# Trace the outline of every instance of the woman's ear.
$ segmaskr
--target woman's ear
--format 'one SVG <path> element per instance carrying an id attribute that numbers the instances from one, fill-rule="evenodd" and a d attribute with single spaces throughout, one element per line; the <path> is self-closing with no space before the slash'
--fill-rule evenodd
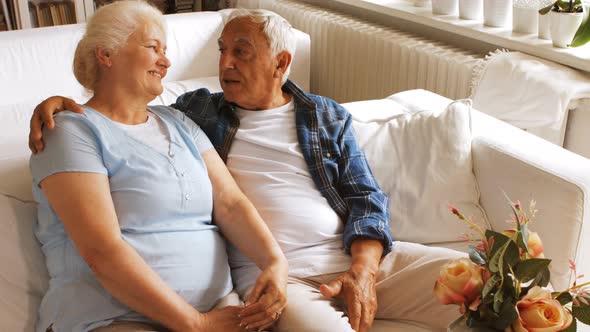
<path id="1" fill-rule="evenodd" d="M 96 47 L 95 54 L 99 64 L 108 68 L 112 67 L 112 51 L 108 49 L 100 47 Z"/>
<path id="2" fill-rule="evenodd" d="M 290 65 L 292 60 L 292 55 L 287 51 L 281 51 L 277 56 L 277 64 L 275 72 L 275 77 L 278 78 L 283 76 Z"/>

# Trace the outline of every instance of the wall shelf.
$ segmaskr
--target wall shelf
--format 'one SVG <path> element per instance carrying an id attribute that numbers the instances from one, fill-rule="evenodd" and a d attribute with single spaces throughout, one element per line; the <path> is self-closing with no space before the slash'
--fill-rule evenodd
<path id="1" fill-rule="evenodd" d="M 72 23 L 81 23 L 86 21 L 86 18 L 91 16 L 94 11 L 94 0 L 65 0 L 61 1 L 43 0 L 16 0 L 17 22 L 17 27 L 20 29 L 24 29 L 35 28 L 39 26 L 39 16 L 42 15 L 37 9 L 40 4 L 48 4 L 55 5 L 68 2 L 73 6 L 73 15 L 75 15 L 75 22 L 67 22 L 67 24 Z M 53 19 L 53 25 L 66 24 L 66 21 L 59 21 L 60 23 L 55 24 L 55 19 Z M 60 17 L 56 10 L 52 14 Z"/>
<path id="2" fill-rule="evenodd" d="M 456 16 L 444 15 L 433 15 L 429 7 L 415 7 L 411 0 L 330 0 L 334 2 L 372 12 L 386 15 L 423 25 L 438 30 L 445 31 L 472 39 L 495 45 L 499 48 L 504 48 L 529 54 L 579 69 L 590 72 L 590 43 L 581 47 L 568 49 L 554 48 L 550 40 L 539 39 L 536 34 L 527 34 L 516 33 L 509 29 L 488 27 L 483 25 L 483 20 L 466 20 L 460 19 Z"/>

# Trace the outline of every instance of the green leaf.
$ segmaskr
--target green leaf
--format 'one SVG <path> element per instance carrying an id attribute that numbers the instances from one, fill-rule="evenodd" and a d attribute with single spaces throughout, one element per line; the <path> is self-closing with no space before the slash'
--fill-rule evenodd
<path id="1" fill-rule="evenodd" d="M 517 234 L 517 245 L 525 251 L 523 252 L 528 252 L 528 244 L 527 246 L 529 235 L 528 227 L 526 224 L 522 224 L 524 225 L 521 225 L 520 230 Z"/>
<path id="2" fill-rule="evenodd" d="M 562 330 L 562 332 L 576 332 L 577 330 L 577 323 L 576 319 L 573 319 L 572 322 L 566 329 Z"/>
<path id="3" fill-rule="evenodd" d="M 520 262 L 520 257 L 518 247 L 515 242 L 511 241 L 508 244 L 508 246 L 504 255 L 504 259 L 506 263 L 508 263 L 510 267 L 513 267 Z"/>
<path id="4" fill-rule="evenodd" d="M 519 294 L 516 294 L 516 289 L 514 284 L 511 280 L 510 282 L 504 282 L 503 285 L 504 293 L 506 298 L 509 299 L 518 297 Z"/>
<path id="5" fill-rule="evenodd" d="M 581 322 L 585 324 L 590 325 L 590 305 L 587 305 L 583 303 L 580 303 L 580 305 L 572 305 L 572 312 L 574 316 L 575 317 Z"/>
<path id="6" fill-rule="evenodd" d="M 515 207 L 514 208 L 514 204 L 505 191 L 502 190 L 502 192 L 504 196 L 507 200 L 511 209 L 514 214 L 516 222 L 516 229 L 519 230 L 520 230 L 520 225 L 521 227 L 519 220 L 519 213 Z"/>
<path id="7" fill-rule="evenodd" d="M 547 6 L 540 9 L 538 10 L 539 14 L 544 15 L 550 12 L 555 3 L 551 3 L 551 4 Z"/>
<path id="8" fill-rule="evenodd" d="M 502 305 L 504 302 L 504 291 L 501 287 L 495 294 L 494 297 L 493 308 L 494 312 L 499 313 L 502 307 Z"/>
<path id="9" fill-rule="evenodd" d="M 510 240 L 510 238 L 503 234 L 490 230 L 486 230 L 485 235 L 488 240 L 491 236 L 492 237 L 494 238 L 494 242 L 491 249 L 490 256 L 493 256 L 498 249 L 503 246 L 506 242 Z"/>
<path id="10" fill-rule="evenodd" d="M 549 284 L 550 280 L 550 272 L 549 267 L 544 267 L 546 268 L 542 269 L 540 275 L 539 273 L 533 282 L 541 287 L 545 287 Z"/>
<path id="11" fill-rule="evenodd" d="M 479 251 L 472 245 L 470 245 L 468 249 L 469 257 L 472 262 L 478 265 L 485 265 L 486 263 L 485 259 L 484 259 Z"/>
<path id="12" fill-rule="evenodd" d="M 563 292 L 565 293 L 561 293 L 556 299 L 562 306 L 569 303 L 573 301 L 573 299 L 572 295 L 568 292 Z"/>
<path id="13" fill-rule="evenodd" d="M 568 12 L 569 12 L 570 6 L 570 2 L 568 1 L 558 0 L 557 3 L 557 4 L 561 10 L 561 11 Z"/>
<path id="14" fill-rule="evenodd" d="M 503 266 L 504 262 L 503 257 L 508 246 L 510 242 L 506 241 L 500 248 L 493 253 L 489 263 L 489 270 L 494 273 L 496 273 L 504 270 Z"/>
<path id="15" fill-rule="evenodd" d="M 515 274 L 516 278 L 522 282 L 526 282 L 536 278 L 538 274 L 542 272 L 544 268 L 548 267 L 551 261 L 550 259 L 527 259 L 518 264 L 516 268 Z"/>
<path id="16" fill-rule="evenodd" d="M 482 299 L 485 303 L 485 301 L 490 293 L 494 290 L 496 286 L 499 282 L 501 278 L 497 275 L 492 275 L 485 284 L 482 291 Z"/>
<path id="17" fill-rule="evenodd" d="M 504 301 L 499 314 L 499 318 L 495 320 L 493 326 L 497 329 L 503 330 L 507 327 L 511 325 L 518 317 L 518 313 L 514 303 L 510 301 Z"/>
<path id="18" fill-rule="evenodd" d="M 491 249 L 490 258 L 489 262 L 488 267 L 491 272 L 498 272 L 500 269 L 504 271 L 503 267 L 504 261 L 502 258 L 505 258 L 506 252 L 510 245 L 512 243 L 516 252 L 516 259 L 518 259 L 518 249 L 514 243 L 510 238 L 500 233 L 488 230 L 487 229 L 486 234 L 487 238 L 493 237 L 494 241 Z M 511 252 L 509 257 L 511 264 L 514 256 L 511 249 Z M 510 265 L 513 266 L 513 264 Z"/>
<path id="19" fill-rule="evenodd" d="M 590 4 L 583 4 L 584 10 L 583 8 L 584 14 L 584 19 L 580 26 L 576 32 L 572 41 L 570 47 L 578 47 L 584 45 L 590 41 L 590 21 L 588 13 L 590 12 Z"/>

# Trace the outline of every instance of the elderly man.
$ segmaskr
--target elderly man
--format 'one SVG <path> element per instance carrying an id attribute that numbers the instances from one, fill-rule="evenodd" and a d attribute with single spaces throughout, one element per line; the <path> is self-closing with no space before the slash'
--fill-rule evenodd
<path id="1" fill-rule="evenodd" d="M 220 50 L 219 71 L 222 93 L 211 93 L 205 88 L 181 95 L 174 105 L 201 126 L 212 142 L 241 188 L 254 204 L 278 241 L 289 262 L 288 304 L 282 315 L 271 303 L 265 303 L 264 298 L 248 307 L 241 325 L 251 330 L 264 326 L 267 315 L 278 317 L 277 328 L 281 331 L 366 331 L 376 320 L 403 320 L 434 328 L 444 328 L 459 315 L 456 308 L 437 304 L 431 291 L 441 265 L 464 254 L 449 250 L 393 241 L 389 229 L 389 200 L 379 188 L 362 151 L 358 147 L 353 133 L 351 115 L 337 103 L 324 97 L 307 94 L 287 78 L 294 51 L 295 43 L 290 24 L 275 13 L 259 10 L 237 10 L 232 13 L 218 41 Z M 53 97 L 38 107 L 32 119 L 31 146 L 33 152 L 42 148 L 40 128 L 43 118 L 48 127 L 52 126 L 51 114 L 57 109 L 78 109 L 73 101 Z M 259 271 L 256 266 L 231 247 L 230 258 L 236 288 L 242 297 L 251 291 Z"/>

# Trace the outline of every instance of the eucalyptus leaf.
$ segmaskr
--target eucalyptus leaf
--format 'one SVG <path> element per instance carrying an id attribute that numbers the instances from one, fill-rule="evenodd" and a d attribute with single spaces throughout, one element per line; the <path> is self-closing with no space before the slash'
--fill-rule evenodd
<path id="1" fill-rule="evenodd" d="M 472 262 L 478 265 L 485 265 L 485 260 L 482 256 L 480 252 L 472 245 L 470 245 L 468 249 L 469 257 Z"/>
<path id="2" fill-rule="evenodd" d="M 515 274 L 516 278 L 522 282 L 526 282 L 532 280 L 537 277 L 538 274 L 542 272 L 544 268 L 548 267 L 551 261 L 550 259 L 527 259 L 518 264 L 516 268 Z"/>

